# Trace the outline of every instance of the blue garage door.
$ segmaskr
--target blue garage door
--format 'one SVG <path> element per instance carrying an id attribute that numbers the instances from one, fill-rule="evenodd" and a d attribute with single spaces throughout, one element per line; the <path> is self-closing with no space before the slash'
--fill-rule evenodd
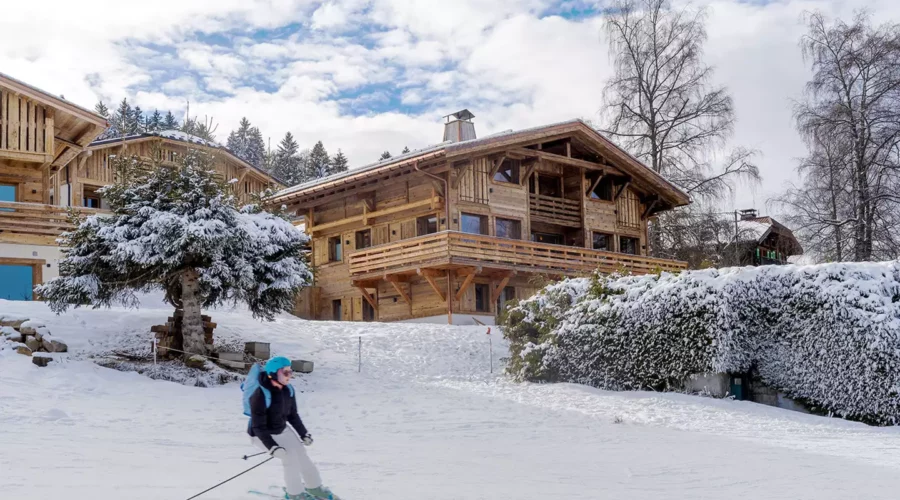
<path id="1" fill-rule="evenodd" d="M 32 300 L 33 278 L 33 270 L 31 266 L 23 265 L 0 265 L 0 299 L 15 300 Z"/>

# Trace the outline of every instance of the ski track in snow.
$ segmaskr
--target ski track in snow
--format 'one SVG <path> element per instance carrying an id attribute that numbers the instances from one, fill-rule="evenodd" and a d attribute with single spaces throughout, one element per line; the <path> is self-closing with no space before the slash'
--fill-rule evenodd
<path id="1" fill-rule="evenodd" d="M 494 328 L 494 374 L 489 373 L 488 340 L 484 328 L 429 325 L 308 322 L 284 316 L 271 323 L 256 321 L 244 310 L 211 311 L 218 337 L 270 341 L 274 353 L 315 361 L 314 373 L 296 378 L 301 415 L 316 440 L 308 452 L 319 465 L 326 483 L 347 500 L 496 499 L 564 498 L 569 499 L 878 499 L 896 498 L 900 483 L 900 431 L 796 413 L 754 404 L 673 394 L 608 392 L 570 384 L 543 385 L 510 383 L 499 374 L 506 344 Z M 0 301 L 0 314 L 13 313 L 45 322 L 54 336 L 67 342 L 72 353 L 55 357 L 49 368 L 37 368 L 26 357 L 7 351 L 0 352 L 0 499 L 185 499 L 252 465 L 261 458 L 241 459 L 244 454 L 257 452 L 249 444 L 237 384 L 208 388 L 196 388 L 99 367 L 86 356 L 134 345 L 135 334 L 143 331 L 149 347 L 149 326 L 162 323 L 172 310 L 161 306 L 130 310 L 74 310 L 57 317 L 42 304 Z M 198 498 L 228 500 L 260 498 L 247 490 L 279 492 L 281 468 L 272 462 Z M 360 336 L 362 340 L 361 374 L 357 372 Z"/>

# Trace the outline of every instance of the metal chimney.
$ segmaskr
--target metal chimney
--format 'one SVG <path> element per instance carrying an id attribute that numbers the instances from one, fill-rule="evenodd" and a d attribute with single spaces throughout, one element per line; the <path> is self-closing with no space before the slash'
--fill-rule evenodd
<path id="1" fill-rule="evenodd" d="M 463 110 L 444 116 L 445 121 L 443 139 L 444 142 L 458 142 L 475 139 L 476 137 L 474 123 L 470 120 L 475 117 L 467 108 Z"/>

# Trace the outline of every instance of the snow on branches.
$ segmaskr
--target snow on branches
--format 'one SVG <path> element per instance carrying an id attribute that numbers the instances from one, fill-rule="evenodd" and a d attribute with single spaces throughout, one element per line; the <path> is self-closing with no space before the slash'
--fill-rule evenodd
<path id="1" fill-rule="evenodd" d="M 714 269 L 660 275 L 582 278 L 562 281 L 510 309 L 505 318 L 505 335 L 510 339 L 512 359 L 508 369 L 517 379 L 567 381 L 616 390 L 676 390 L 688 376 L 698 373 L 756 371 L 765 384 L 835 415 L 882 424 L 900 424 L 900 262 Z"/>
<path id="2" fill-rule="evenodd" d="M 66 256 L 60 263 L 60 276 L 36 289 L 57 313 L 73 305 L 111 306 L 114 302 L 136 307 L 135 293 L 161 289 L 165 291 L 167 300 L 175 306 L 184 308 L 186 325 L 192 319 L 202 339 L 200 309 L 228 303 L 245 302 L 256 317 L 271 319 L 276 313 L 291 310 L 295 293 L 313 279 L 302 253 L 309 239 L 284 218 L 262 211 L 257 204 L 238 208 L 230 190 L 211 168 L 209 154 L 192 149 L 177 166 L 148 163 L 135 157 L 115 159 L 120 182 L 101 190 L 113 213 L 93 215 L 81 221 L 75 230 L 63 235 Z M 203 340 L 191 348 L 185 331 L 185 350 L 203 354 Z"/>

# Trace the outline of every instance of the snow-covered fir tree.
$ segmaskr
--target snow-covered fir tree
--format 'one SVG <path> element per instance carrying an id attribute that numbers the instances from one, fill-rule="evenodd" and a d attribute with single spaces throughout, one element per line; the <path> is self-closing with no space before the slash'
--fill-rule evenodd
<path id="1" fill-rule="evenodd" d="M 410 150 L 406 145 L 403 150 L 402 149 L 401 154 L 406 154 L 410 152 Z"/>
<path id="2" fill-rule="evenodd" d="M 331 158 L 330 171 L 333 174 L 347 171 L 349 167 L 347 158 L 339 148 L 338 152 Z"/>
<path id="3" fill-rule="evenodd" d="M 295 185 L 305 181 L 304 163 L 299 154 L 299 146 L 291 133 L 287 132 L 274 155 L 273 161 L 272 174 L 283 181 L 289 186 Z"/>
<path id="4" fill-rule="evenodd" d="M 230 132 L 226 146 L 230 151 L 243 160 L 258 168 L 262 168 L 264 162 L 265 148 L 261 133 L 257 127 L 252 127 L 248 119 L 245 116 L 241 121 L 237 130 Z"/>
<path id="5" fill-rule="evenodd" d="M 330 159 L 322 141 L 318 141 L 314 146 L 310 152 L 306 164 L 305 181 L 313 180 L 324 177 L 330 174 Z"/>
<path id="6" fill-rule="evenodd" d="M 151 133 L 160 132 L 163 128 L 163 116 L 158 110 L 154 110 L 153 114 L 147 118 L 146 123 L 145 131 Z"/>
<path id="7" fill-rule="evenodd" d="M 392 156 L 389 151 L 384 151 L 381 155 L 379 159 L 381 161 L 386 160 L 391 158 Z"/>
<path id="8" fill-rule="evenodd" d="M 175 117 L 169 110 L 162 121 L 162 130 L 174 130 L 179 129 L 180 126 L 177 119 Z"/>
<path id="9" fill-rule="evenodd" d="M 138 305 L 137 292 L 164 290 L 167 302 L 184 311 L 183 330 L 185 356 L 207 353 L 200 310 L 223 304 L 246 303 L 255 317 L 268 319 L 293 307 L 295 294 L 312 281 L 312 276 L 301 251 L 308 242 L 307 236 L 297 230 L 286 219 L 261 210 L 257 204 L 239 208 L 211 166 L 211 157 L 203 152 L 191 149 L 178 166 L 166 166 L 133 157 L 116 159 L 114 165 L 121 181 L 102 190 L 112 214 L 90 216 L 79 223 L 76 229 L 63 235 L 65 257 L 60 263 L 60 276 L 37 288 L 56 313 L 73 306 L 109 307 L 113 304 Z"/>
<path id="10" fill-rule="evenodd" d="M 134 125 L 134 133 L 138 134 L 146 132 L 146 119 L 140 106 L 135 106 L 133 111 L 132 118 L 132 122 Z"/>
<path id="11" fill-rule="evenodd" d="M 127 100 L 127 98 L 123 98 L 117 109 L 113 114 L 110 120 L 111 125 L 115 130 L 115 137 L 122 137 L 137 134 L 138 126 L 135 117 L 134 110 Z"/>
<path id="12" fill-rule="evenodd" d="M 264 168 L 266 164 L 266 148 L 263 136 L 258 127 L 253 127 L 250 129 L 249 144 L 245 161 L 258 168 Z"/>
<path id="13" fill-rule="evenodd" d="M 110 126 L 96 139 L 101 140 L 109 139 L 117 137 L 117 129 L 112 122 L 109 109 L 101 99 L 95 106 L 95 112 L 99 115 L 107 119 L 108 122 L 110 122 Z"/>

